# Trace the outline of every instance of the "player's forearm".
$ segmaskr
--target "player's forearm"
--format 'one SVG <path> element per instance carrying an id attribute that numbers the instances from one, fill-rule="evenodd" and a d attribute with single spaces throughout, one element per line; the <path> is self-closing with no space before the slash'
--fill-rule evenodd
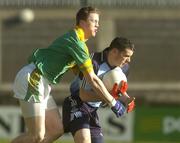
<path id="1" fill-rule="evenodd" d="M 103 83 L 98 77 L 94 76 L 94 77 L 90 84 L 91 84 L 91 85 L 93 89 L 97 94 L 98 95 L 99 95 L 101 99 L 102 97 L 102 100 L 109 104 L 111 106 L 113 106 L 114 102 L 114 99 L 110 94 L 105 87 Z"/>
<path id="2" fill-rule="evenodd" d="M 101 97 L 103 101 L 104 101 L 111 106 L 114 106 L 116 103 L 116 101 L 111 95 L 105 87 L 105 86 L 101 80 L 95 75 L 94 71 L 90 71 L 92 72 L 85 72 L 83 73 L 85 78 L 86 78 L 86 81 L 90 84 L 92 89 L 93 89 L 96 94 L 100 96 L 100 99 Z"/>
<path id="3" fill-rule="evenodd" d="M 82 101 L 87 102 L 94 102 L 103 101 L 103 102 L 105 101 L 92 90 L 89 91 L 88 89 L 88 91 L 82 88 L 80 88 L 80 97 Z"/>

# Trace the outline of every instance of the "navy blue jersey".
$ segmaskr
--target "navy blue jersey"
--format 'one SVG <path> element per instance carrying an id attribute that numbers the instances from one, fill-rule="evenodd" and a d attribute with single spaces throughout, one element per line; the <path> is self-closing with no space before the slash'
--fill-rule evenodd
<path id="1" fill-rule="evenodd" d="M 95 74 L 101 79 L 102 79 L 103 75 L 110 70 L 114 68 L 116 68 L 111 66 L 110 66 L 107 60 L 107 49 L 104 50 L 104 51 L 97 53 L 92 54 L 92 61 Z M 86 82 L 85 78 L 83 78 L 83 74 L 81 73 L 80 72 L 79 76 L 77 76 L 71 84 L 70 89 L 72 97 L 74 95 L 79 95 L 79 90 L 80 86 L 87 90 L 92 90 L 91 86 Z M 126 76 L 128 75 L 129 69 L 129 65 L 127 64 L 125 65 L 121 68 L 121 69 Z M 101 103 L 102 102 L 86 102 L 90 105 L 94 107 L 99 107 Z"/>

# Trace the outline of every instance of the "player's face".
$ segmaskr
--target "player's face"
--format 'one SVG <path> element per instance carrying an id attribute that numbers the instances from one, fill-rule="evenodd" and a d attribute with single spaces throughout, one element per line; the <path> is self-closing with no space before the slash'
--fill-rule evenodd
<path id="1" fill-rule="evenodd" d="M 99 26 L 99 14 L 95 13 L 90 13 L 90 14 L 86 21 L 83 21 L 82 27 L 84 31 L 85 35 L 85 39 L 87 39 L 91 37 L 95 37 Z"/>
<path id="2" fill-rule="evenodd" d="M 114 56 L 115 67 L 116 66 L 118 66 L 123 67 L 126 63 L 130 63 L 132 55 L 133 55 L 133 51 L 129 48 L 126 48 L 125 51 L 121 51 L 121 52 L 117 50 L 117 52 Z"/>

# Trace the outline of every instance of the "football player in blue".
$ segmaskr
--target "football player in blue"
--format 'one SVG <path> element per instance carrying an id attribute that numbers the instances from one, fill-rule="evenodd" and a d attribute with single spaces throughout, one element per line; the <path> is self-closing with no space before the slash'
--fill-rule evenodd
<path id="1" fill-rule="evenodd" d="M 75 143 L 103 143 L 103 136 L 101 127 L 99 123 L 99 119 L 97 114 L 97 110 L 101 104 L 104 99 L 96 94 L 88 83 L 85 79 L 82 73 L 81 73 L 75 78 L 74 82 L 72 82 L 70 90 L 72 95 L 66 98 L 65 99 L 63 105 L 63 123 L 65 132 L 71 132 L 73 136 Z M 94 53 L 92 57 L 92 61 L 94 70 L 97 76 L 101 79 L 105 73 L 115 68 L 119 69 L 119 72 L 123 72 L 127 77 L 129 69 L 129 65 L 132 56 L 134 52 L 134 45 L 129 39 L 122 37 L 116 37 L 111 43 L 109 47 L 99 53 Z M 116 101 L 119 103 L 114 105 L 118 107 L 111 107 L 111 109 L 116 115 L 118 117 L 122 116 L 127 110 L 127 109 L 123 103 L 119 101 Z M 125 94 L 120 92 L 127 92 L 115 89 L 114 90 L 116 91 L 112 91 L 114 96 L 117 94 Z"/>

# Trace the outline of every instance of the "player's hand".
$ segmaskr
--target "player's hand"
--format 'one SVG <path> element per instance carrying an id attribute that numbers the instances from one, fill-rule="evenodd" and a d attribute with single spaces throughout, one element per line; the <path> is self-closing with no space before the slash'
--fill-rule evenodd
<path id="1" fill-rule="evenodd" d="M 113 88 L 111 92 L 112 96 L 117 100 L 120 96 L 125 95 L 128 88 L 128 86 L 127 82 L 123 81 L 122 80 L 120 85 L 119 86 L 116 82 L 113 86 Z"/>
<path id="2" fill-rule="evenodd" d="M 122 116 L 126 111 L 126 109 L 124 105 L 119 101 L 117 100 L 115 105 L 111 107 L 111 109 L 116 115 L 118 117 Z"/>
<path id="3" fill-rule="evenodd" d="M 133 99 L 128 103 L 127 108 L 127 113 L 132 112 L 135 108 L 135 97 L 133 97 Z"/>

